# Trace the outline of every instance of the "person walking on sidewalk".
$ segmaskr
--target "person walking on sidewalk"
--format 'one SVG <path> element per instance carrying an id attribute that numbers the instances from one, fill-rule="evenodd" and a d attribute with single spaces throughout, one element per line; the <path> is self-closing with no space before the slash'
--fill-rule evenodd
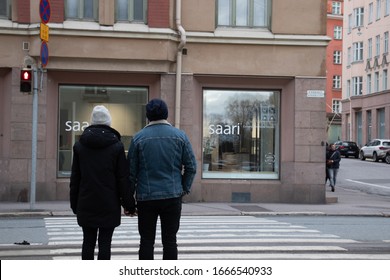
<path id="1" fill-rule="evenodd" d="M 337 150 L 335 144 L 331 144 L 330 147 L 329 151 L 327 152 L 326 161 L 331 190 L 333 193 L 335 190 L 337 176 L 339 169 L 341 158 L 340 152 Z"/>
<path id="2" fill-rule="evenodd" d="M 163 260 L 174 260 L 178 258 L 177 240 L 176 236 L 179 229 L 182 205 L 182 196 L 189 193 L 196 173 L 196 162 L 192 147 L 186 134 L 167 122 L 168 110 L 166 103 L 160 99 L 152 99 L 146 106 L 146 115 L 150 123 L 134 136 L 130 145 L 128 155 L 128 160 L 130 168 L 130 179 L 136 190 L 136 194 L 138 217 L 138 228 L 140 236 L 139 260 L 154 259 L 154 249 L 157 221 L 160 217 L 163 250 Z"/>
<path id="3" fill-rule="evenodd" d="M 73 211 L 77 216 L 77 220 L 83 231 L 82 260 L 94 260 L 94 249 L 98 238 L 98 260 L 107 260 L 111 258 L 111 249 L 112 237 L 115 227 L 119 226 L 121 221 L 121 204 L 128 215 L 135 213 L 135 206 L 134 191 L 131 187 L 127 162 L 123 144 L 120 140 L 122 135 L 111 127 L 111 116 L 106 107 L 100 105 L 94 107 L 91 116 L 91 125 L 85 129 L 78 142 L 73 145 L 73 153 L 72 170 L 70 181 L 70 204 Z"/>

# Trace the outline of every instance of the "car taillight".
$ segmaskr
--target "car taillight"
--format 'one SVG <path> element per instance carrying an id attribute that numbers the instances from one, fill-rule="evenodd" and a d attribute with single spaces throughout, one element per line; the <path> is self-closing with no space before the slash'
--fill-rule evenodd
<path id="1" fill-rule="evenodd" d="M 389 147 L 380 146 L 379 149 L 380 150 L 385 150 L 389 148 Z"/>
<path id="2" fill-rule="evenodd" d="M 339 146 L 339 149 L 344 149 L 344 146 Z"/>

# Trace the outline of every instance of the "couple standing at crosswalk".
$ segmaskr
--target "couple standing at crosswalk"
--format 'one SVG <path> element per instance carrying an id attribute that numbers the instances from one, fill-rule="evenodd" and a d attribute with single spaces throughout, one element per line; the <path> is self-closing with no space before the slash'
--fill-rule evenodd
<path id="1" fill-rule="evenodd" d="M 196 160 L 190 143 L 185 133 L 171 125 L 167 122 L 168 110 L 166 103 L 160 99 L 152 99 L 146 106 L 146 115 L 150 123 L 140 131 L 134 135 L 128 151 L 127 161 L 120 133 L 111 127 L 111 116 L 107 108 L 101 105 L 95 106 L 91 115 L 91 125 L 85 129 L 79 140 L 73 147 L 73 152 L 72 172 L 70 182 L 70 202 L 72 210 L 77 216 L 77 220 L 83 231 L 82 259 L 94 259 L 94 249 L 98 240 L 98 259 L 111 259 L 111 243 L 114 230 L 121 223 L 121 205 L 124 209 L 124 214 L 131 216 L 138 215 L 138 229 L 140 236 L 139 259 L 153 259 L 157 221 L 160 217 L 163 251 L 163 259 L 177 259 L 178 255 L 176 235 L 179 229 L 182 204 L 182 196 L 189 193 L 196 171 Z"/>

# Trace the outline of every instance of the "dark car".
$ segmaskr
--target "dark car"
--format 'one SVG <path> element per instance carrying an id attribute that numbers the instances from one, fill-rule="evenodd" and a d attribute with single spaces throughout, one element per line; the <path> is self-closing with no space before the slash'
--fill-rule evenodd
<path id="1" fill-rule="evenodd" d="M 359 157 L 359 152 L 360 150 L 356 142 L 348 141 L 339 141 L 335 142 L 336 149 L 338 149 L 341 155 L 346 157 L 347 158 L 350 156 L 357 158 Z"/>

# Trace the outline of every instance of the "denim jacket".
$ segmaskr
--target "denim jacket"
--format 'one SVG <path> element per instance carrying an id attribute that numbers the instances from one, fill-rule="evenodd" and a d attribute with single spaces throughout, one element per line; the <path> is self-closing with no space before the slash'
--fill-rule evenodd
<path id="1" fill-rule="evenodd" d="M 138 201 L 142 201 L 164 199 L 180 197 L 184 194 L 189 193 L 196 173 L 196 160 L 189 140 L 184 132 L 172 126 L 165 120 L 153 121 L 134 136 L 130 145 L 128 153 L 128 158 L 130 169 L 130 180 L 136 190 L 136 197 Z"/>

